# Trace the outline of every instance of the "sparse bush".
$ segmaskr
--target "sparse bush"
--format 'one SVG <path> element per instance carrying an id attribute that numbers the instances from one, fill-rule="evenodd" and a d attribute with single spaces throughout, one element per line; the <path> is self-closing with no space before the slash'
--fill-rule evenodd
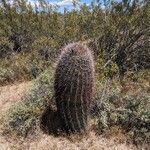
<path id="1" fill-rule="evenodd" d="M 22 136 L 27 136 L 28 133 L 34 129 L 38 127 L 39 123 L 39 118 L 40 118 L 43 111 L 48 104 L 52 98 L 53 88 L 52 69 L 50 68 L 42 74 L 34 81 L 34 85 L 33 86 L 25 96 L 24 96 L 22 101 L 16 104 L 11 108 L 10 109 L 8 113 L 3 126 L 4 126 L 4 131 L 12 134 L 16 134 Z"/>
<path id="2" fill-rule="evenodd" d="M 36 78 L 50 66 L 52 66 L 52 60 L 51 60 L 48 58 L 47 60 L 35 53 L 33 53 L 30 55 L 26 54 L 18 54 L 13 57 L 14 58 L 8 59 L 3 59 L 0 63 L 0 85 L 5 85 L 9 83 L 12 83 L 16 81 L 22 81 L 31 80 Z"/>
<path id="3" fill-rule="evenodd" d="M 12 83 L 14 81 L 16 74 L 13 70 L 10 69 L 12 68 L 0 68 L 0 85 L 3 85 L 5 83 L 6 84 L 11 82 Z"/>
<path id="4" fill-rule="evenodd" d="M 145 90 L 141 91 L 142 92 L 137 94 L 131 93 L 125 93 L 127 94 L 122 93 L 120 89 L 116 86 L 116 87 L 108 82 L 108 81 L 100 85 L 99 89 L 97 92 L 97 98 L 96 96 L 97 103 L 94 109 L 95 110 L 95 114 L 94 114 L 98 120 L 98 129 L 99 133 L 102 133 L 110 128 L 114 126 L 119 126 L 127 133 L 132 137 L 133 141 L 137 144 L 143 144 L 143 142 L 148 143 L 150 140 L 150 97 L 149 93 Z"/>
<path id="5" fill-rule="evenodd" d="M 8 40 L 10 39 L 3 37 L 0 36 L 0 59 L 5 58 L 9 56 L 13 53 L 13 43 Z"/>
<path id="6" fill-rule="evenodd" d="M 117 65 L 113 62 L 111 61 L 107 61 L 107 62 L 101 57 L 103 56 L 99 56 L 96 61 L 96 72 L 98 80 L 102 80 L 106 78 L 107 77 L 109 77 L 111 79 L 115 76 L 119 75 L 118 74 L 118 69 Z"/>
<path id="7" fill-rule="evenodd" d="M 41 36 L 43 37 L 41 37 L 37 39 L 33 42 L 31 47 L 33 51 L 32 53 L 34 54 L 34 57 L 39 59 L 39 61 L 46 61 L 51 63 L 54 62 L 55 59 L 58 54 L 58 51 L 60 47 L 56 40 L 53 39 L 49 37 Z"/>

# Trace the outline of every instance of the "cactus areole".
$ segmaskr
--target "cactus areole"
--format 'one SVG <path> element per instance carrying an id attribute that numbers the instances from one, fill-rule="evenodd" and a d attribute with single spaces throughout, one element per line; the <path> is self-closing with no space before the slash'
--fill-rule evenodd
<path id="1" fill-rule="evenodd" d="M 57 109 L 63 128 L 64 131 L 68 133 L 80 133 L 86 130 L 87 129 L 88 115 L 91 102 L 93 98 L 94 88 L 94 67 L 93 56 L 91 52 L 87 46 L 80 43 L 72 43 L 63 48 L 62 52 L 59 59 L 56 67 L 55 76 L 54 86 Z"/>

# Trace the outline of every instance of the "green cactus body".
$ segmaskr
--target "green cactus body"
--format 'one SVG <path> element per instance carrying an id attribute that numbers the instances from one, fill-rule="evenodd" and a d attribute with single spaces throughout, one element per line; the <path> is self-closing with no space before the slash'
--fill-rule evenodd
<path id="1" fill-rule="evenodd" d="M 64 130 L 69 133 L 79 133 L 86 130 L 87 124 L 88 116 L 90 105 L 92 101 L 94 90 L 94 66 L 93 57 L 90 50 L 89 51 L 88 47 L 80 43 L 74 43 L 66 46 L 63 50 L 58 61 L 58 63 L 56 67 L 55 76 L 54 86 L 57 109 L 60 118 L 63 126 L 63 130 Z"/>

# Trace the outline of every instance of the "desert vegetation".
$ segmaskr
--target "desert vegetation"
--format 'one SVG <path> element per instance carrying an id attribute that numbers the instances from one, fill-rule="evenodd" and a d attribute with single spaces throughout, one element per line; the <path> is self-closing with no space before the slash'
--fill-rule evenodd
<path id="1" fill-rule="evenodd" d="M 150 0 L 128 0 L 114 1 L 108 0 L 98 1 L 93 1 L 88 5 L 74 1 L 72 10 L 67 10 L 67 8 L 60 12 L 58 6 L 54 6 L 43 0 L 38 0 L 38 5 L 34 5 L 25 0 L 15 0 L 11 2 L 5 0 L 0 1 L 0 104 L 1 112 L 0 117 L 0 139 L 4 139 L 4 143 L 10 143 L 9 149 L 42 149 L 42 144 L 38 144 L 38 148 L 36 148 L 36 141 L 40 141 L 40 137 L 48 141 L 43 146 L 46 149 L 61 149 L 60 141 L 64 141 L 69 149 L 148 149 L 150 146 Z M 56 134 L 58 129 L 66 126 L 64 119 L 68 118 L 69 128 L 72 129 L 71 119 L 76 130 L 80 131 L 77 126 L 76 122 L 80 122 L 84 131 L 86 127 L 84 123 L 89 116 L 88 129 L 83 135 L 67 135 L 62 131 Z M 73 111 L 73 103 L 68 107 L 61 107 L 59 100 L 62 99 L 64 105 L 68 99 L 75 100 L 78 99 L 78 112 Z M 9 97 L 12 87 L 8 93 L 8 86 L 23 85 L 13 90 L 13 93 L 21 93 L 20 96 Z M 116 139 L 119 144 L 125 143 L 126 148 L 121 145 L 116 146 L 112 146 L 108 143 L 116 144 L 109 139 Z M 77 93 L 77 97 L 66 92 L 74 89 Z M 68 88 L 62 98 L 63 86 Z M 81 118 L 76 121 L 74 115 L 78 114 Z M 84 104 L 84 109 L 80 109 L 83 98 Z M 67 113 L 68 109 L 71 113 L 70 119 Z M 105 147 L 103 139 L 108 140 Z M 90 147 L 90 140 L 95 142 Z M 91 101 L 90 109 L 87 103 Z M 70 143 L 63 139 L 68 138 Z M 12 105 L 4 105 L 9 102 Z M 65 85 L 67 79 L 68 86 Z M 67 148 L 64 143 L 63 148 Z M 85 113 L 88 109 L 88 115 Z M 28 139 L 34 139 L 32 142 Z M 14 143 L 18 141 L 17 145 Z M 8 148 L 4 147 L 4 150 Z M 59 114 L 57 112 L 58 108 Z"/>

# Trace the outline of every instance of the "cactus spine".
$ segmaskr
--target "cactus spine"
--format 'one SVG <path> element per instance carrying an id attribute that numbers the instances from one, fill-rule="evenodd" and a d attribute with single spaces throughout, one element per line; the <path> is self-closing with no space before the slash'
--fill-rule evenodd
<path id="1" fill-rule="evenodd" d="M 79 133 L 86 130 L 89 110 L 91 101 L 92 101 L 94 89 L 94 66 L 93 57 L 88 47 L 80 43 L 74 43 L 66 46 L 63 50 L 58 61 L 58 63 L 56 67 L 54 83 L 55 96 L 58 114 L 61 120 L 63 128 L 67 133 Z"/>

